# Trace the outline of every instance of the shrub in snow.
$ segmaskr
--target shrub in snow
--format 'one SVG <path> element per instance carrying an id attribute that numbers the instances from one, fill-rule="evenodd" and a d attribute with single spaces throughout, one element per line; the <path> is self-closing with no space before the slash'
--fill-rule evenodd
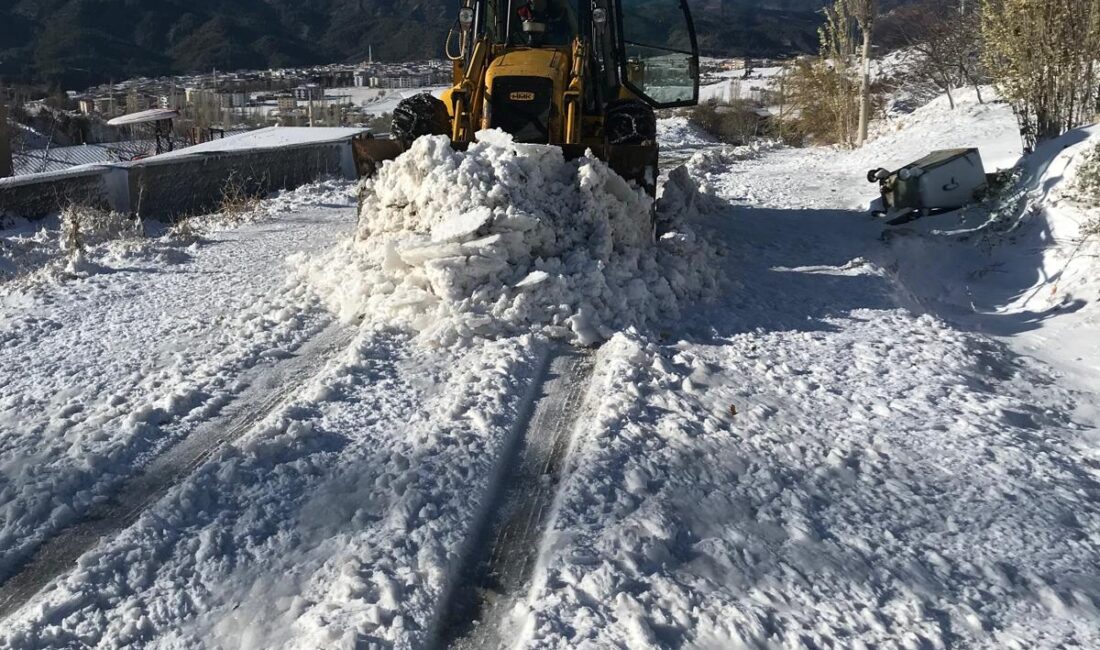
<path id="1" fill-rule="evenodd" d="M 243 222 L 249 220 L 258 210 L 261 204 L 262 193 L 258 188 L 263 186 L 260 182 L 243 176 L 235 172 L 231 172 L 224 183 L 217 211 L 220 219 L 228 223 Z"/>
<path id="2" fill-rule="evenodd" d="M 77 254 L 88 247 L 114 240 L 141 237 L 143 233 L 141 222 L 128 216 L 87 206 L 70 205 L 62 209 L 60 216 L 61 224 L 61 237 L 59 243 L 61 250 L 70 254 Z"/>
<path id="3" fill-rule="evenodd" d="M 1074 189 L 1081 201 L 1093 206 L 1100 206 L 1100 139 L 1095 145 L 1084 154 L 1084 158 L 1077 168 L 1074 184 Z"/>
<path id="4" fill-rule="evenodd" d="M 752 101 L 740 99 L 721 104 L 714 100 L 701 103 L 687 111 L 688 118 L 692 124 L 713 138 L 721 142 L 733 145 L 745 145 L 769 134 L 769 127 L 765 119 L 760 114 L 756 105 Z"/>
<path id="5" fill-rule="evenodd" d="M 682 218 L 693 198 L 690 189 L 678 186 L 658 209 L 661 237 L 654 239 L 653 201 L 592 156 L 565 162 L 560 149 L 551 146 L 518 144 L 500 131 L 485 131 L 465 153 L 453 150 L 446 137 L 424 137 L 363 185 L 356 239 L 321 259 L 300 261 L 302 272 L 345 318 L 365 317 L 372 322 L 410 327 L 431 344 L 452 345 L 470 339 L 536 330 L 585 345 L 608 339 L 618 328 L 649 323 L 679 314 L 682 302 L 702 296 L 715 282 L 710 249 Z M 674 183 L 690 183 L 683 174 Z"/>

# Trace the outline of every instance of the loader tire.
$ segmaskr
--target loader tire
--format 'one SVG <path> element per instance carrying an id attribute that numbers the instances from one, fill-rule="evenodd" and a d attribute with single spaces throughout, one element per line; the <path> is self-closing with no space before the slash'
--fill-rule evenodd
<path id="1" fill-rule="evenodd" d="M 645 103 L 638 100 L 617 100 L 609 104 L 605 112 L 605 133 L 608 144 L 615 145 L 640 145 L 656 142 L 656 119 L 653 109 Z"/>
<path id="2" fill-rule="evenodd" d="M 392 137 L 408 145 L 418 138 L 425 135 L 447 135 L 451 133 L 450 120 L 445 103 L 428 93 L 422 93 L 402 100 L 394 111 L 391 129 Z"/>

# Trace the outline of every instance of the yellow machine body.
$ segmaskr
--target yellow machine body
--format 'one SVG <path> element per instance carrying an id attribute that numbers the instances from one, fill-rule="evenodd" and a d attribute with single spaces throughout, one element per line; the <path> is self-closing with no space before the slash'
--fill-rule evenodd
<path id="1" fill-rule="evenodd" d="M 607 19 L 624 13 L 617 0 L 593 0 L 592 8 L 586 8 L 578 27 L 577 16 L 571 16 L 573 36 L 546 43 L 536 38 L 517 38 L 514 25 L 504 12 L 512 12 L 523 0 L 463 0 L 462 10 L 470 22 L 457 24 L 448 39 L 449 56 L 453 64 L 454 85 L 440 96 L 448 122 L 430 133 L 448 132 L 456 149 L 465 149 L 482 129 L 499 128 L 513 135 L 516 141 L 560 146 L 568 160 L 592 152 L 626 179 L 636 181 L 652 195 L 656 188 L 658 150 L 651 107 L 662 103 L 635 92 L 631 82 L 644 79 L 646 67 L 635 60 L 611 61 L 616 52 L 627 52 L 627 42 L 611 43 L 611 36 L 622 31 L 609 27 Z M 646 110 L 653 132 L 646 137 L 611 142 L 606 132 L 609 104 L 629 99 Z M 362 140 L 356 151 L 368 174 L 382 161 L 397 156 L 419 132 L 400 141 Z M 687 83 L 694 83 L 694 93 L 667 105 L 692 104 L 698 96 L 697 49 L 685 0 L 661 0 L 677 16 L 681 11 L 691 34 L 692 51 L 683 62 Z M 595 11 L 603 11 L 601 20 L 591 19 Z M 663 64 L 655 61 L 656 70 Z"/>

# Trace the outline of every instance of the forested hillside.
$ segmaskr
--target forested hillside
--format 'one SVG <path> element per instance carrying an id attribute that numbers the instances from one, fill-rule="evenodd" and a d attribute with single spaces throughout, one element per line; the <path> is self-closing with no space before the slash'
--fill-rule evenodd
<path id="1" fill-rule="evenodd" d="M 370 45 L 377 59 L 397 60 L 438 56 L 458 2 L 413 0 L 17 0 L 11 8 L 0 8 L 0 75 L 6 80 L 49 82 L 72 88 L 112 79 L 218 69 L 262 68 L 326 62 L 364 60 Z M 701 46 L 708 55 L 774 56 L 816 49 L 817 11 L 823 0 L 703 0 L 691 3 L 699 28 Z"/>

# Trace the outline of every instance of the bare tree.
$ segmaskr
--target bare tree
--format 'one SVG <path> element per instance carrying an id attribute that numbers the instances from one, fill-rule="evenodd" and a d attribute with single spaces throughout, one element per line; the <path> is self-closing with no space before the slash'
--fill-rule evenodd
<path id="1" fill-rule="evenodd" d="M 858 25 L 862 40 L 860 65 L 861 69 L 859 99 L 859 122 L 856 142 L 857 146 L 862 146 L 868 138 L 869 122 L 871 110 L 871 92 L 870 65 L 875 25 L 878 14 L 878 0 L 848 0 L 848 10 Z"/>
<path id="2" fill-rule="evenodd" d="M 966 0 L 961 0 L 958 11 L 945 11 L 939 0 L 923 0 L 899 8 L 886 15 L 881 22 L 880 32 L 886 42 L 905 51 L 909 65 L 904 76 L 917 83 L 931 84 L 939 91 L 946 94 L 951 108 L 955 107 L 954 91 L 965 84 L 973 87 L 980 102 L 984 101 L 980 85 L 987 79 L 981 63 L 981 39 L 980 16 L 975 6 L 967 7 Z"/>

